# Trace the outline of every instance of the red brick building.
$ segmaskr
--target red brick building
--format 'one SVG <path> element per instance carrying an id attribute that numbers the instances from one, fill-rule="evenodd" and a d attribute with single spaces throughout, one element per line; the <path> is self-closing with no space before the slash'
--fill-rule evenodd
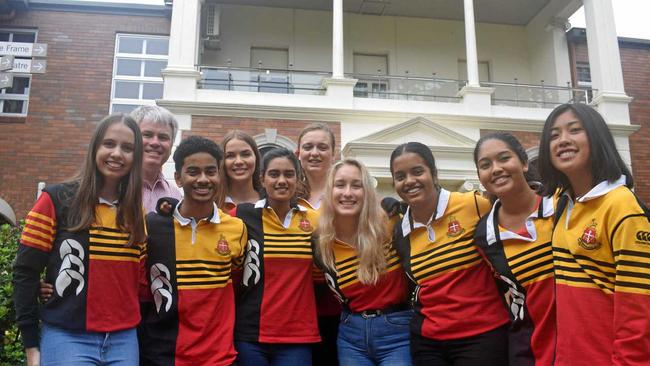
<path id="1" fill-rule="evenodd" d="M 18 218 L 22 218 L 33 203 L 37 193 L 38 182 L 57 183 L 72 177 L 81 165 L 92 133 L 98 122 L 110 112 L 112 97 L 113 72 L 118 35 L 146 35 L 168 37 L 170 24 L 169 9 L 139 5 L 85 5 L 79 1 L 65 4 L 52 4 L 22 1 L 14 3 L 10 10 L 4 12 L 0 27 L 0 41 L 29 42 L 45 43 L 48 47 L 46 72 L 42 74 L 15 74 L 14 87 L 0 94 L 1 111 L 0 122 L 0 196 L 12 206 Z M 23 95 L 26 99 L 8 102 L 8 94 Z"/>
<path id="2" fill-rule="evenodd" d="M 629 105 L 631 124 L 642 126 L 639 130 L 630 136 L 630 146 L 632 161 L 632 170 L 635 178 L 636 192 L 644 202 L 650 202 L 650 167 L 648 163 L 650 156 L 650 40 L 626 38 L 619 37 L 619 47 L 626 94 L 634 99 Z M 572 76 L 574 85 L 585 86 L 591 86 L 591 81 L 585 28 L 573 28 L 567 34 L 572 68 Z"/>

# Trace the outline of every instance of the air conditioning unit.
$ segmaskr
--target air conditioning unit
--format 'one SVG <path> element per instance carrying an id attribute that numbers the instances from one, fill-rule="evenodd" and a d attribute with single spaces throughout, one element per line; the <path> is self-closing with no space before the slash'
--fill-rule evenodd
<path id="1" fill-rule="evenodd" d="M 205 7 L 206 16 L 205 31 L 205 35 L 203 40 L 203 44 L 206 49 L 215 50 L 220 50 L 220 21 L 221 7 L 219 4 L 209 3 Z"/>

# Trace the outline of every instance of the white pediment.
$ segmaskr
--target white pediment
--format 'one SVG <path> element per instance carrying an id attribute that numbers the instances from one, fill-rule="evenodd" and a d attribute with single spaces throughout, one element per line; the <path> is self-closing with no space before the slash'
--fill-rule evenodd
<path id="1" fill-rule="evenodd" d="M 420 142 L 431 147 L 474 147 L 477 142 L 472 139 L 441 125 L 431 121 L 423 117 L 417 117 L 404 122 L 352 141 L 350 143 L 390 144 L 397 145 L 412 141 Z"/>

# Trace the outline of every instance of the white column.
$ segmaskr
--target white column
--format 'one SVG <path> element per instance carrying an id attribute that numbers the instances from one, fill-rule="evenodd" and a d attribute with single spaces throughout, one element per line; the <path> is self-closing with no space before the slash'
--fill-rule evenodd
<path id="1" fill-rule="evenodd" d="M 592 85 L 597 91 L 593 102 L 609 123 L 620 124 L 630 124 L 628 103 L 632 100 L 626 94 L 624 88 L 622 69 L 612 5 L 612 0 L 583 0 L 585 13 L 587 39 Z"/>
<path id="2" fill-rule="evenodd" d="M 187 100 L 194 99 L 196 88 L 196 81 L 201 77 L 196 65 L 198 56 L 200 33 L 200 15 L 202 0 L 174 0 L 173 4 L 169 45 L 169 55 L 167 67 L 163 70 L 164 86 L 163 99 Z"/>
<path id="3" fill-rule="evenodd" d="M 473 0 L 464 0 L 464 13 L 465 33 L 467 66 L 468 86 L 480 86 L 479 79 L 479 75 L 477 51 L 475 28 Z"/>
<path id="4" fill-rule="evenodd" d="M 333 6 L 332 33 L 333 37 L 332 42 L 332 79 L 344 79 L 344 53 L 343 18 L 343 0 L 333 0 Z"/>

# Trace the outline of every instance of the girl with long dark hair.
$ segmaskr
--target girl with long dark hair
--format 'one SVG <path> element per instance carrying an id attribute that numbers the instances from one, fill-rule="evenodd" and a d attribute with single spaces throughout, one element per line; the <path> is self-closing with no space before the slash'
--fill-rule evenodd
<path id="1" fill-rule="evenodd" d="M 552 239 L 556 285 L 557 335 L 556 365 L 647 365 L 650 358 L 650 232 L 650 214 L 644 204 L 634 195 L 632 175 L 617 150 L 614 139 L 601 115 L 591 107 L 583 104 L 564 104 L 555 108 L 546 120 L 541 137 L 539 153 L 539 167 L 546 189 L 545 194 L 557 196 L 559 216 Z"/>
<path id="2" fill-rule="evenodd" d="M 91 139 L 85 162 L 78 176 L 70 182 L 46 187 L 27 217 L 14 268 L 14 297 L 18 325 L 21 331 L 29 365 L 40 365 L 86 363 L 93 364 L 138 365 L 138 348 L 135 327 L 139 322 L 138 285 L 141 262 L 145 253 L 145 234 L 142 204 L 142 139 L 139 128 L 133 119 L 120 113 L 105 118 L 100 122 Z M 54 295 L 39 310 L 38 299 L 39 277 L 44 268 L 46 281 L 54 284 Z"/>

